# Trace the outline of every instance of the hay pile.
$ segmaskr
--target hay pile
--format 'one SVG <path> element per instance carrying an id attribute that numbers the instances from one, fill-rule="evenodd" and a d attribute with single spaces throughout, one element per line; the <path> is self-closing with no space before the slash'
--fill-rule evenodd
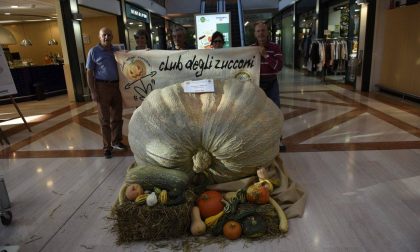
<path id="1" fill-rule="evenodd" d="M 140 205 L 133 202 L 124 202 L 123 204 L 114 206 L 111 212 L 111 219 L 114 220 L 112 231 L 117 234 L 117 244 L 146 240 L 147 241 L 156 241 L 165 239 L 182 237 L 189 234 L 191 219 L 190 212 L 195 203 L 196 195 L 191 191 L 185 191 L 186 202 L 175 206 L 157 205 L 149 208 L 147 205 Z"/>
<path id="2" fill-rule="evenodd" d="M 153 207 L 149 207 L 145 205 L 139 205 L 133 202 L 124 202 L 123 204 L 114 206 L 111 213 L 111 219 L 113 222 L 112 232 L 116 233 L 117 237 L 116 243 L 120 244 L 138 241 L 160 241 L 159 246 L 170 247 L 178 243 L 164 242 L 168 239 L 173 238 L 181 238 L 194 247 L 200 247 L 205 244 L 218 243 L 222 240 L 229 241 L 221 235 L 217 236 L 209 235 L 200 238 L 191 236 L 190 231 L 191 218 L 190 214 L 196 199 L 196 194 L 191 191 L 186 191 L 186 202 L 180 205 L 172 206 L 157 205 Z M 272 239 L 281 234 L 279 227 L 279 220 L 275 209 L 269 204 L 264 205 L 244 204 L 240 204 L 239 209 L 256 208 L 256 212 L 264 218 L 267 224 L 267 231 L 265 235 L 261 237 L 252 239 L 253 240 Z M 207 233 L 211 233 L 209 229 Z"/>

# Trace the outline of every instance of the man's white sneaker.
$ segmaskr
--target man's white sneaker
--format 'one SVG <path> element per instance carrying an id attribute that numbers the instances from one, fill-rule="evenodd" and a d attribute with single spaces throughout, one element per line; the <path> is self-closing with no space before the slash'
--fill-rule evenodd
<path id="1" fill-rule="evenodd" d="M 127 148 L 128 147 L 124 144 L 120 142 L 121 143 L 115 144 L 112 145 L 113 149 L 118 150 L 126 150 Z"/>

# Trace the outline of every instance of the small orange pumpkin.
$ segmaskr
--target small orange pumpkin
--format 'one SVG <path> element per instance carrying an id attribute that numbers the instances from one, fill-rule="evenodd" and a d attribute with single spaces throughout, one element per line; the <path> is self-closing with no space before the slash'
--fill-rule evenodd
<path id="1" fill-rule="evenodd" d="M 231 240 L 235 240 L 239 238 L 241 236 L 242 230 L 241 224 L 235 221 L 231 220 L 231 221 L 226 222 L 223 227 L 223 235 L 227 238 Z"/>
<path id="2" fill-rule="evenodd" d="M 127 199 L 131 201 L 135 201 L 135 200 L 138 196 L 143 194 L 144 192 L 144 191 L 141 185 L 134 183 L 136 184 L 131 184 L 127 186 L 125 193 Z"/>
<path id="3" fill-rule="evenodd" d="M 199 207 L 201 218 L 205 219 L 205 218 L 216 215 L 222 211 L 223 211 L 224 206 L 222 202 L 223 197 L 221 193 L 217 191 L 204 191 L 197 200 L 197 206 Z"/>
<path id="4" fill-rule="evenodd" d="M 269 189 L 266 187 L 260 184 L 255 184 L 248 187 L 246 194 L 247 201 L 251 203 L 262 204 L 266 204 L 269 202 L 270 194 Z"/>

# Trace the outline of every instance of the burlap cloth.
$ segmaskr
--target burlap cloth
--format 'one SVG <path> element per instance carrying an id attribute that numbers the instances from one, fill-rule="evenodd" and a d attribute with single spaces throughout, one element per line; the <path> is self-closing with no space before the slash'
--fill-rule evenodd
<path id="1" fill-rule="evenodd" d="M 277 182 L 278 186 L 275 185 L 273 192 L 271 193 L 271 197 L 279 203 L 288 218 L 299 217 L 303 216 L 306 200 L 306 194 L 302 188 L 294 181 L 290 178 L 284 168 L 283 163 L 279 153 L 273 161 L 271 165 L 265 167 L 268 172 L 268 176 L 269 180 Z M 245 188 L 260 180 L 256 175 L 238 180 L 224 183 L 209 185 L 207 189 L 222 191 L 236 191 L 242 188 Z"/>

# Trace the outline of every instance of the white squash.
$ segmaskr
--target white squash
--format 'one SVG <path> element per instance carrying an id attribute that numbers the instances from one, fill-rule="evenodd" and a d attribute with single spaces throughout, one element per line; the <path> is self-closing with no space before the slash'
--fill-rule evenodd
<path id="1" fill-rule="evenodd" d="M 151 206 L 149 207 L 156 205 L 158 202 L 157 196 L 155 192 L 153 192 L 147 196 L 146 201 L 147 206 Z"/>
<path id="2" fill-rule="evenodd" d="M 153 91 L 134 112 L 129 124 L 129 130 L 128 139 L 136 161 L 139 166 L 146 165 L 152 165 L 164 168 L 181 170 L 190 175 L 194 172 L 206 172 L 215 183 L 230 181 L 256 174 L 258 167 L 270 164 L 278 152 L 282 126 L 284 118 L 280 110 L 265 94 L 259 87 L 248 81 L 231 80 L 215 81 L 215 93 L 188 94 L 184 92 L 181 84 L 177 84 Z"/>

